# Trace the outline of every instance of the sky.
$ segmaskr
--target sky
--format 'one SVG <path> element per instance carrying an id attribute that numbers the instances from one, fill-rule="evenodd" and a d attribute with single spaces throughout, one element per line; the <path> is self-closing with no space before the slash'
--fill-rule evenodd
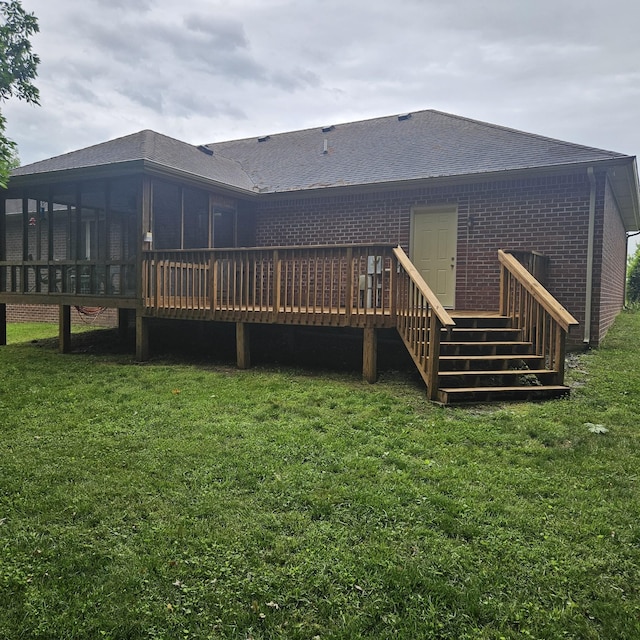
<path id="1" fill-rule="evenodd" d="M 640 153 L 640 2 L 634 0 L 408 0 L 22 0 L 22 6 L 39 19 L 40 31 L 33 39 L 33 48 L 41 59 L 36 83 L 41 97 L 39 108 L 12 99 L 0 106 L 8 122 L 7 133 L 17 144 L 23 165 L 148 128 L 195 145 L 429 109 L 434 109 L 572 142 L 633 155 Z"/>

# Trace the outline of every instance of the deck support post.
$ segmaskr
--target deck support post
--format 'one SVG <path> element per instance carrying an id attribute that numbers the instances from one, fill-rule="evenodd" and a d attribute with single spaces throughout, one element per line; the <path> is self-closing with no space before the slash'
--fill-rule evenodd
<path id="1" fill-rule="evenodd" d="M 363 350 L 363 378 L 370 384 L 375 383 L 377 379 L 377 333 L 375 328 L 371 327 L 364 327 Z"/>
<path id="2" fill-rule="evenodd" d="M 140 311 L 136 311 L 136 360 L 140 362 L 148 361 L 149 357 L 149 319 L 141 314 Z"/>
<path id="3" fill-rule="evenodd" d="M 556 329 L 555 362 L 554 370 L 555 368 L 554 384 L 560 385 L 564 384 L 566 350 L 566 339 L 565 341 L 566 334 L 558 327 Z"/>
<path id="4" fill-rule="evenodd" d="M 247 323 L 237 322 L 236 325 L 236 345 L 237 367 L 240 369 L 247 369 L 251 366 L 250 361 L 250 328 Z"/>
<path id="5" fill-rule="evenodd" d="M 430 311 L 429 332 L 428 359 L 427 366 L 427 396 L 430 401 L 437 401 L 438 395 L 439 379 L 438 381 L 441 333 L 442 325 L 433 309 Z"/>
<path id="6" fill-rule="evenodd" d="M 59 353 L 68 353 L 71 348 L 71 307 L 68 305 L 59 305 Z"/>
<path id="7" fill-rule="evenodd" d="M 6 304 L 2 303 L 0 306 L 0 346 L 3 346 L 7 344 L 7 323 Z"/>

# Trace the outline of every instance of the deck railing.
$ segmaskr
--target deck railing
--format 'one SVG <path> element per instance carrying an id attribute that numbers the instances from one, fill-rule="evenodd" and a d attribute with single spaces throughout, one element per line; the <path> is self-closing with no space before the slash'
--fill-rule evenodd
<path id="1" fill-rule="evenodd" d="M 504 252 L 513 256 L 531 273 L 538 282 L 544 286 L 547 286 L 547 279 L 549 264 L 549 257 L 537 251 L 531 250 L 519 250 L 503 249 Z"/>
<path id="2" fill-rule="evenodd" d="M 143 303 L 149 315 L 226 321 L 380 328 L 397 328 L 428 388 L 429 397 L 435 400 L 438 386 L 438 370 L 441 332 L 455 324 L 402 249 L 388 245 L 360 245 L 158 251 L 143 253 Z"/>
<path id="3" fill-rule="evenodd" d="M 392 318 L 392 284 L 395 263 L 392 245 L 360 245 L 330 246 L 156 251 L 143 253 L 143 304 L 151 315 L 228 321 L 345 326 L 394 326 Z"/>
<path id="4" fill-rule="evenodd" d="M 393 250 L 398 266 L 395 315 L 397 329 L 413 359 L 426 384 L 429 399 L 433 400 L 437 399 L 440 344 L 442 329 L 448 330 L 456 324 L 433 293 L 403 250 L 399 247 Z"/>
<path id="5" fill-rule="evenodd" d="M 31 260 L 27 261 L 0 261 L 0 291 L 5 293 L 29 295 L 66 296 L 70 295 L 97 296 L 135 296 L 136 269 L 135 260 L 114 260 L 102 261 L 80 260 Z"/>
<path id="6" fill-rule="evenodd" d="M 533 276 L 513 255 L 499 249 L 498 256 L 501 265 L 500 274 L 500 313 L 511 318 L 512 326 L 522 330 L 522 340 L 532 342 L 534 353 L 544 359 L 545 367 L 555 372 L 555 384 L 562 384 L 564 379 L 565 341 L 570 327 L 579 324 L 576 320 Z"/>

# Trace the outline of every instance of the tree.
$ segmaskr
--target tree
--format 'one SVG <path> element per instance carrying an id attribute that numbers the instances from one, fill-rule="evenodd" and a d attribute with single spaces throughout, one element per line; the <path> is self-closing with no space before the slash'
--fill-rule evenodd
<path id="1" fill-rule="evenodd" d="M 38 56 L 32 52 L 30 37 L 39 31 L 37 19 L 33 13 L 28 13 L 24 11 L 19 0 L 0 0 L 0 103 L 12 97 L 34 104 L 39 104 L 39 92 L 33 81 L 37 74 L 37 67 L 40 61 Z M 7 138 L 5 134 L 6 120 L 0 112 L 0 187 L 6 188 L 10 171 L 15 165 L 17 157 L 15 142 Z"/>
<path id="2" fill-rule="evenodd" d="M 635 252 L 629 261 L 627 271 L 627 303 L 640 303 L 640 246 L 638 246 Z"/>

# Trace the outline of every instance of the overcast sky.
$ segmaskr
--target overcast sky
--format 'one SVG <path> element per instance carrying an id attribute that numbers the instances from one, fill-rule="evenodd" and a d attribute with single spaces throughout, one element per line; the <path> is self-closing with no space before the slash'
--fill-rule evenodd
<path id="1" fill-rule="evenodd" d="M 640 0 L 415 0 L 22 0 L 23 7 L 37 15 L 41 30 L 32 43 L 41 60 L 37 82 L 41 95 L 40 108 L 12 100 L 0 106 L 8 121 L 8 135 L 17 142 L 23 165 L 147 128 L 195 144 L 267 134 L 432 108 L 561 139 L 634 155 L 640 153 Z"/>

